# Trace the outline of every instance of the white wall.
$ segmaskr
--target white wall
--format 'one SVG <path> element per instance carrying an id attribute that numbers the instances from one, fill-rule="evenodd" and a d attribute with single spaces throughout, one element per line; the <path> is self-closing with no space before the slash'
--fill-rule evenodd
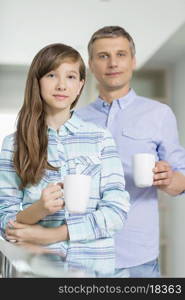
<path id="1" fill-rule="evenodd" d="M 109 25 L 118 25 L 127 29 L 131 34 L 136 42 L 138 67 L 145 63 L 155 52 L 185 21 L 185 0 L 83 0 L 30 0 L 0 0 L 0 40 L 1 44 L 0 51 L 0 63 L 3 64 L 29 64 L 36 52 L 45 45 L 50 43 L 57 42 L 67 43 L 78 49 L 87 62 L 87 44 L 93 32 L 101 27 Z"/>
<path id="2" fill-rule="evenodd" d="M 185 196 L 180 196 L 174 198 L 170 200 L 170 207 L 171 221 L 169 225 L 170 237 L 170 249 L 171 247 L 170 256 L 171 256 L 169 260 L 171 272 L 172 277 L 185 277 L 185 238 L 184 234 L 185 230 Z M 178 125 L 181 144 L 185 147 L 185 86 L 185 54 L 179 58 L 177 62 L 172 66 L 171 71 L 171 80 L 172 104 L 172 108 L 177 118 Z"/>
<path id="3" fill-rule="evenodd" d="M 180 138 L 183 145 L 185 148 L 185 121 L 184 123 L 185 117 L 185 52 L 178 60 L 174 65 L 172 71 L 172 106 L 175 113 L 177 117 L 180 134 Z"/>
<path id="4" fill-rule="evenodd" d="M 25 81 L 26 81 L 27 67 L 21 66 L 0 66 L 0 149 L 1 147 L 2 141 L 5 136 L 15 131 L 16 118 L 21 105 L 23 101 Z"/>
<path id="5" fill-rule="evenodd" d="M 14 113 L 0 113 L 0 129 L 1 127 L 0 134 L 0 150 L 1 148 L 3 139 L 5 136 L 10 134 L 14 132 L 15 131 L 16 123 L 16 118 L 17 114 L 16 112 Z"/>

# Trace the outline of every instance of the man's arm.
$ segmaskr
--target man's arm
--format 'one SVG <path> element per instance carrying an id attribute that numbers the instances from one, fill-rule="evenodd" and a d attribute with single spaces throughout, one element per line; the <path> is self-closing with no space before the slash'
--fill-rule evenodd
<path id="1" fill-rule="evenodd" d="M 158 188 L 172 196 L 176 196 L 176 195 L 180 194 L 185 191 L 185 176 L 181 173 L 177 171 L 173 171 L 168 163 L 164 161 L 158 161 L 160 162 L 156 162 L 156 165 L 153 171 L 154 173 L 154 180 L 153 185 L 157 186 Z"/>
<path id="2" fill-rule="evenodd" d="M 185 177 L 182 173 L 174 171 L 173 174 L 171 182 L 168 186 L 163 186 L 159 188 L 170 195 L 175 196 L 180 194 L 185 191 Z"/>
<path id="3" fill-rule="evenodd" d="M 164 106 L 165 108 L 164 113 L 161 117 L 160 136 L 160 142 L 157 149 L 159 161 L 156 165 L 156 171 L 154 178 L 154 182 L 158 180 L 157 186 L 162 190 L 171 195 L 175 196 L 182 193 L 185 189 L 185 149 L 180 145 L 179 140 L 177 122 L 174 114 L 168 106 Z M 159 181 L 162 180 L 162 182 Z"/>

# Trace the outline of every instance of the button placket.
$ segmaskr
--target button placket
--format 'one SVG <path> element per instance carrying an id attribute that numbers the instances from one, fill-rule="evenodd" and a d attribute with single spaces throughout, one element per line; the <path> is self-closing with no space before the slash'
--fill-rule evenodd
<path id="1" fill-rule="evenodd" d="M 62 141 L 63 141 L 63 138 L 66 134 L 66 132 L 64 128 L 62 128 L 57 135 L 57 149 L 59 153 L 60 151 L 60 169 L 59 167 L 60 177 L 60 178 L 62 182 L 64 178 L 67 174 L 67 165 L 66 160 L 65 149 L 64 145 Z"/>
<path id="2" fill-rule="evenodd" d="M 113 101 L 108 114 L 107 124 L 107 128 L 110 129 L 113 121 L 114 121 L 116 115 L 118 111 L 118 105 L 117 100 L 115 100 Z"/>

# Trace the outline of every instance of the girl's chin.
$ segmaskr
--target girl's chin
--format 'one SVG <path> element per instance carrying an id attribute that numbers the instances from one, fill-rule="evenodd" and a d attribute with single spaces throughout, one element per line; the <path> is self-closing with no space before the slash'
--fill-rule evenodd
<path id="1" fill-rule="evenodd" d="M 71 104 L 70 106 L 68 105 L 54 105 L 56 106 L 52 106 L 48 107 L 48 110 L 46 111 L 51 112 L 51 111 L 55 112 L 60 111 L 65 111 L 63 110 L 68 111 L 69 110 L 70 111 Z"/>

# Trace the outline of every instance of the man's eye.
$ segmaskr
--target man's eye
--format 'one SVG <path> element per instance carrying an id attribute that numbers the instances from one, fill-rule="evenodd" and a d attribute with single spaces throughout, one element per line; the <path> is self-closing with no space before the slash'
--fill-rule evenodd
<path id="1" fill-rule="evenodd" d="M 120 57 L 125 56 L 127 55 L 124 53 L 118 53 L 118 56 L 122 56 Z"/>
<path id="2" fill-rule="evenodd" d="M 98 58 L 104 59 L 108 58 L 108 55 L 104 54 L 102 54 L 98 56 L 100 57 Z"/>

